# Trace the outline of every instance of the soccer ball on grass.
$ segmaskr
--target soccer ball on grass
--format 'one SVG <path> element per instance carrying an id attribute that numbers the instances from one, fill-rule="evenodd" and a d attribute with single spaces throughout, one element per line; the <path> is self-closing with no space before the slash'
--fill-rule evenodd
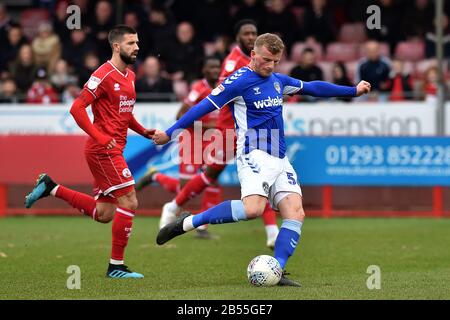
<path id="1" fill-rule="evenodd" d="M 249 264 L 247 270 L 247 276 L 250 283 L 255 286 L 273 286 L 277 284 L 280 280 L 283 272 L 281 267 L 278 261 L 274 257 L 267 255 L 259 255 L 252 260 Z"/>

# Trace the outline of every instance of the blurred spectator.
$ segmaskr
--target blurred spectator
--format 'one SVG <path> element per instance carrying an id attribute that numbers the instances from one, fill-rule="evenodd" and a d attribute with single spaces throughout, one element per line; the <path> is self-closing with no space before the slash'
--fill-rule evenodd
<path id="1" fill-rule="evenodd" d="M 214 51 L 212 54 L 212 56 L 218 59 L 222 62 L 227 55 L 228 55 L 230 51 L 229 48 L 231 44 L 231 40 L 228 36 L 224 35 L 217 37 L 214 42 Z"/>
<path id="2" fill-rule="evenodd" d="M 54 88 L 53 88 L 48 80 L 48 74 L 45 68 L 41 68 L 43 67 L 37 69 L 35 76 L 35 80 L 30 89 L 28 90 L 26 102 L 28 103 L 45 104 L 54 103 L 58 102 L 58 95 Z"/>
<path id="3" fill-rule="evenodd" d="M 55 65 L 57 61 L 61 55 L 61 44 L 59 39 L 57 35 L 53 33 L 52 27 L 50 23 L 41 23 L 38 28 L 38 34 L 32 42 L 32 47 L 35 59 L 36 64 L 44 67 L 51 72 L 54 70 Z"/>
<path id="4" fill-rule="evenodd" d="M 70 31 L 67 27 L 66 22 L 67 24 L 67 18 L 68 16 L 67 9 L 69 5 L 69 1 L 62 0 L 64 1 L 60 1 L 56 4 L 56 8 L 52 15 L 53 27 L 61 42 L 64 44 L 70 41 Z"/>
<path id="5" fill-rule="evenodd" d="M 84 59 L 84 63 L 82 68 L 78 70 L 78 86 L 83 87 L 84 85 L 88 80 L 94 71 L 100 66 L 100 62 L 99 59 L 95 53 L 96 52 L 90 52 L 85 55 Z"/>
<path id="6" fill-rule="evenodd" d="M 4 43 L 6 41 L 7 35 L 7 31 L 9 28 L 12 22 L 10 18 L 9 17 L 6 6 L 4 4 L 0 3 L 0 43 Z"/>
<path id="7" fill-rule="evenodd" d="M 81 91 L 80 87 L 74 82 L 69 82 L 62 93 L 61 98 L 61 102 L 68 104 L 72 104 L 74 100 L 78 97 Z"/>
<path id="8" fill-rule="evenodd" d="M 290 52 L 291 47 L 295 39 L 296 31 L 298 28 L 296 19 L 292 12 L 288 10 L 284 1 L 285 0 L 270 0 L 269 5 L 269 9 L 262 24 L 261 28 L 263 32 L 267 32 L 276 33 L 282 38 L 286 46 L 287 52 Z"/>
<path id="9" fill-rule="evenodd" d="M 334 27 L 334 22 L 333 18 L 331 14 L 327 8 L 327 0 L 312 0 L 311 7 L 307 8 L 304 15 L 303 30 L 305 39 L 308 40 L 310 37 L 325 46 L 329 43 L 335 40 L 336 36 L 336 31 Z"/>
<path id="10" fill-rule="evenodd" d="M 232 24 L 231 17 L 230 18 L 231 1 L 215 0 L 198 0 L 190 2 L 194 8 L 194 19 L 192 22 L 194 23 L 198 39 L 202 41 L 212 41 L 216 35 L 224 34 L 228 34 L 232 32 L 231 28 Z"/>
<path id="11" fill-rule="evenodd" d="M 63 59 L 67 61 L 75 70 L 79 70 L 83 67 L 84 57 L 87 53 L 95 50 L 94 44 L 87 38 L 86 33 L 83 29 L 75 29 L 71 31 L 70 42 L 64 46 L 63 51 Z"/>
<path id="12" fill-rule="evenodd" d="M 423 38 L 425 34 L 431 27 L 431 23 L 434 17 L 434 9 L 432 3 L 428 0 L 414 0 L 414 6 L 406 6 L 406 10 L 404 15 L 402 17 L 402 34 L 407 40 L 411 38 Z"/>
<path id="13" fill-rule="evenodd" d="M 312 48 L 306 47 L 302 52 L 300 57 L 300 61 L 295 62 L 299 64 L 293 68 L 290 73 L 291 77 L 305 81 L 323 80 L 323 73 L 320 67 L 316 65 L 316 59 L 314 51 Z"/>
<path id="14" fill-rule="evenodd" d="M 173 89 L 173 85 L 171 81 L 160 76 L 160 64 L 157 58 L 152 56 L 146 58 L 143 66 L 144 70 L 144 74 L 141 79 L 137 80 L 135 88 L 138 94 L 137 101 L 149 102 L 164 101 L 172 101 Z"/>
<path id="15" fill-rule="evenodd" d="M 169 12 L 162 8 L 155 8 L 150 11 L 148 21 L 149 24 L 147 29 L 148 39 L 147 38 L 149 50 L 148 53 L 157 56 L 161 54 L 162 44 L 163 44 L 173 37 L 176 27 L 173 18 L 169 13 Z"/>
<path id="16" fill-rule="evenodd" d="M 425 40 L 425 52 L 426 58 L 436 58 L 436 49 L 437 37 L 435 29 L 436 24 L 436 20 L 434 18 L 433 23 L 433 27 L 426 33 Z M 443 14 L 443 22 L 442 20 L 443 28 L 443 39 L 444 53 L 444 57 L 450 58 L 450 27 L 449 20 L 447 15 Z"/>
<path id="17" fill-rule="evenodd" d="M 138 60 L 141 57 L 146 57 L 149 53 L 149 48 L 151 45 L 151 40 L 148 35 L 149 35 L 148 31 L 142 24 L 137 13 L 133 11 L 125 12 L 124 19 L 124 24 L 129 26 L 133 28 L 137 31 L 139 42 L 139 51 Z"/>
<path id="18" fill-rule="evenodd" d="M 59 59 L 56 64 L 53 72 L 50 77 L 50 82 L 57 92 L 60 94 L 65 90 L 66 86 L 70 83 L 76 83 L 77 79 L 74 75 L 70 74 L 67 62 L 63 59 Z"/>
<path id="19" fill-rule="evenodd" d="M 234 15 L 234 24 L 241 20 L 246 19 L 250 19 L 256 22 L 258 26 L 261 26 L 263 22 L 265 22 L 267 18 L 266 17 L 267 12 L 265 7 L 261 0 L 241 0 Z"/>
<path id="20" fill-rule="evenodd" d="M 27 41 L 23 34 L 22 27 L 18 24 L 11 24 L 10 28 L 8 29 L 6 42 L 2 43 L 2 48 L 0 51 L 0 72 L 7 70 L 9 63 L 17 57 L 19 50 L 21 46 L 27 43 Z"/>
<path id="21" fill-rule="evenodd" d="M 424 80 L 422 88 L 422 96 L 424 97 L 425 101 L 431 103 L 436 103 L 437 101 L 438 85 L 438 70 L 437 66 L 430 66 L 426 71 L 424 75 Z"/>
<path id="22" fill-rule="evenodd" d="M 338 85 L 345 86 L 353 86 L 353 84 L 350 80 L 348 76 L 347 70 L 345 65 L 342 61 L 338 61 L 333 65 L 332 72 L 332 82 Z M 340 97 L 336 99 L 339 100 L 347 102 L 349 102 L 353 99 L 350 97 Z"/>
<path id="23" fill-rule="evenodd" d="M 401 101 L 411 99 L 413 98 L 413 86 L 412 79 L 408 72 L 404 69 L 404 62 L 400 60 L 394 60 L 392 63 L 392 69 L 389 78 L 387 82 L 387 90 L 390 91 L 390 101 Z"/>
<path id="24" fill-rule="evenodd" d="M 100 60 L 103 61 L 109 58 L 111 54 L 111 50 L 110 45 L 108 41 L 108 33 L 115 25 L 112 13 L 113 13 L 112 5 L 107 1 L 102 1 L 96 2 L 95 10 L 95 14 L 90 24 L 91 32 L 91 37 L 93 41 L 95 41 L 97 49 L 97 54 Z"/>
<path id="25" fill-rule="evenodd" d="M 19 102 L 19 100 L 16 83 L 15 82 L 13 78 L 4 78 L 0 83 L 0 103 L 15 103 Z"/>
<path id="26" fill-rule="evenodd" d="M 361 80 L 368 81 L 371 85 L 371 90 L 376 93 L 387 89 L 387 80 L 389 79 L 390 69 L 390 65 L 389 61 L 385 58 L 381 56 L 379 42 L 371 40 L 365 43 L 366 57 L 360 60 L 357 67 L 356 84 Z"/>
<path id="27" fill-rule="evenodd" d="M 19 92 L 26 93 L 30 87 L 34 80 L 35 73 L 37 68 L 36 64 L 34 62 L 33 52 L 30 45 L 25 44 L 20 47 L 17 58 L 14 62 L 10 64 L 10 72 L 13 78 L 15 79 Z"/>
<path id="28" fill-rule="evenodd" d="M 291 77 L 305 81 L 323 80 L 323 73 L 321 69 L 316 64 L 316 60 L 314 51 L 312 48 L 306 47 L 302 52 L 301 56 L 299 61 L 295 62 L 299 64 L 293 68 L 290 73 Z M 295 95 L 288 101 L 291 102 L 300 101 L 300 100 L 312 102 L 318 100 L 317 98 L 310 96 L 306 96 Z"/>
<path id="29" fill-rule="evenodd" d="M 368 38 L 381 42 L 385 42 L 389 43 L 391 51 L 391 55 L 394 54 L 395 49 L 396 45 L 400 39 L 400 35 L 399 33 L 401 29 L 400 13 L 400 9 L 393 0 L 378 0 L 378 3 L 375 3 L 380 7 L 381 15 L 381 29 L 366 29 Z"/>
<path id="30" fill-rule="evenodd" d="M 204 53 L 202 44 L 195 39 L 194 36 L 195 35 L 193 26 L 188 22 L 182 22 L 177 26 L 176 33 L 176 39 L 167 43 L 163 50 L 162 57 L 165 63 L 167 72 L 171 74 L 172 80 L 180 80 L 182 79 L 190 83 L 195 80 L 200 78 L 200 68 Z"/>

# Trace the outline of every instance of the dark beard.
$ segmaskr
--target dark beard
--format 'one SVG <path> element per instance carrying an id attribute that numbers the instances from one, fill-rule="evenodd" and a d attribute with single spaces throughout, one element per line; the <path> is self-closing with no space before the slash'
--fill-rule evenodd
<path id="1" fill-rule="evenodd" d="M 130 65 L 134 64 L 136 62 L 136 58 L 133 58 L 130 56 L 125 55 L 123 52 L 120 52 L 120 57 L 121 59 L 125 64 Z"/>

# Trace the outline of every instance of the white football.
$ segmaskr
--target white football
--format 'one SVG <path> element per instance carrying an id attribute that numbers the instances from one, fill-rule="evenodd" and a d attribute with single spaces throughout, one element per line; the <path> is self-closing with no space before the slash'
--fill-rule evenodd
<path id="1" fill-rule="evenodd" d="M 280 280 L 282 275 L 282 269 L 278 261 L 274 257 L 267 255 L 259 255 L 252 260 L 249 264 L 247 270 L 247 276 L 250 283 L 255 286 L 273 286 L 277 284 Z"/>

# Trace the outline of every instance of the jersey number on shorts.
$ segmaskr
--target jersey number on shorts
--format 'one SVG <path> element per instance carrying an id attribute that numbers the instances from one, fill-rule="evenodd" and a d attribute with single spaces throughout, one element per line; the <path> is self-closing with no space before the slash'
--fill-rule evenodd
<path id="1" fill-rule="evenodd" d="M 288 179 L 288 183 L 292 185 L 296 185 L 297 183 L 295 177 L 294 179 L 294 174 L 289 172 L 286 172 L 287 177 Z"/>

